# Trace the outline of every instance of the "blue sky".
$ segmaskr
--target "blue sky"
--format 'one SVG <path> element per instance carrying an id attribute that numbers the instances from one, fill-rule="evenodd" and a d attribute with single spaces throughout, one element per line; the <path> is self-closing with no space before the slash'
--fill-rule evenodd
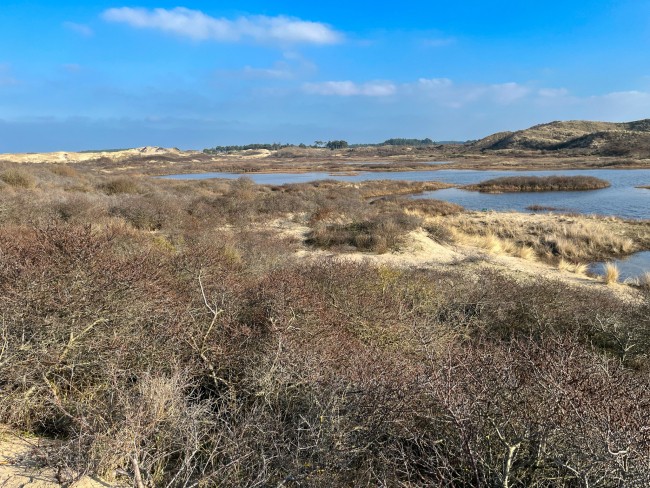
<path id="1" fill-rule="evenodd" d="M 377 142 L 393 137 L 429 137 L 435 140 L 465 140 L 554 120 L 580 119 L 624 121 L 650 117 L 650 0 L 545 1 L 367 2 L 333 0 L 325 2 L 268 1 L 212 2 L 140 1 L 125 3 L 92 0 L 28 1 L 4 0 L 0 10 L 0 152 L 74 150 L 155 145 L 199 149 L 216 145 L 261 142 L 311 143 L 315 140 L 345 139 L 351 142 Z"/>

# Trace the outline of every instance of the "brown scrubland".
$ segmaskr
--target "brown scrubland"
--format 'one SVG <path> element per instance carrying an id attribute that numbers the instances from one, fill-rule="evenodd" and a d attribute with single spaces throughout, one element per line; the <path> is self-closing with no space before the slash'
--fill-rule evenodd
<path id="1" fill-rule="evenodd" d="M 85 475 L 101 476 L 109 484 L 152 486 L 501 486 L 648 486 L 650 478 L 650 287 L 612 284 L 572 273 L 591 260 L 610 259 L 650 247 L 650 222 L 569 215 L 474 212 L 437 200 L 409 200 L 403 194 L 437 187 L 435 183 L 366 182 L 357 184 L 329 181 L 277 186 L 254 185 L 249 179 L 177 181 L 103 174 L 101 165 L 21 164 L 5 163 L 0 165 L 0 420 L 10 431 L 50 439 L 39 459 L 60 474 L 60 483 L 69 484 Z M 399 265 L 415 233 L 456 258 L 436 266 L 433 251 L 421 262 Z M 502 256 L 519 267 L 508 270 L 497 267 Z"/>
<path id="2" fill-rule="evenodd" d="M 523 192 L 576 191 L 596 190 L 609 187 L 610 183 L 599 178 L 588 176 L 547 176 L 543 177 L 535 176 L 514 176 L 496 178 L 484 181 L 477 184 L 467 185 L 461 188 L 467 190 L 488 193 Z"/>

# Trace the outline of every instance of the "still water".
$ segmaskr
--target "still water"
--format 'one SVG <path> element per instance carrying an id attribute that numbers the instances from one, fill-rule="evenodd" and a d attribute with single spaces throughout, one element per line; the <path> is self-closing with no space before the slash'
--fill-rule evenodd
<path id="1" fill-rule="evenodd" d="M 650 219 L 650 190 L 635 188 L 637 186 L 650 185 L 650 169 L 634 170 L 605 170 L 523 171 L 491 171 L 438 169 L 440 170 L 403 172 L 361 172 L 355 176 L 330 174 L 326 172 L 257 174 L 210 173 L 170 175 L 162 178 L 179 179 L 238 178 L 244 175 L 259 184 L 281 185 L 291 183 L 300 183 L 323 179 L 330 179 L 353 182 L 372 180 L 440 181 L 459 185 L 474 184 L 488 179 L 507 176 L 520 176 L 577 175 L 594 176 L 610 182 L 612 187 L 600 190 L 572 192 L 548 192 L 491 194 L 465 191 L 455 188 L 423 193 L 412 198 L 434 198 L 459 204 L 471 210 L 506 210 L 527 211 L 527 206 L 536 205 L 556 208 L 560 210 L 588 214 L 611 215 L 627 218 L 640 219 Z"/>
<path id="2" fill-rule="evenodd" d="M 646 272 L 650 271 L 650 251 L 642 251 L 634 254 L 626 258 L 613 261 L 616 265 L 619 271 L 619 279 L 623 281 L 630 278 L 634 278 L 642 276 Z M 597 274 L 602 275 L 603 273 L 605 263 L 593 263 L 590 267 L 590 271 Z"/>

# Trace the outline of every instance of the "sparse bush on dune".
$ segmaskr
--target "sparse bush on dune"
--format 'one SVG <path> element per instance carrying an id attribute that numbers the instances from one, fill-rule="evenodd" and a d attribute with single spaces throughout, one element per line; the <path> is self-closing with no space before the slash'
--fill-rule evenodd
<path id="1" fill-rule="evenodd" d="M 70 178 L 79 178 L 80 174 L 75 168 L 69 165 L 60 164 L 62 165 L 52 165 L 49 169 L 51 172 L 59 176 Z"/>
<path id="2" fill-rule="evenodd" d="M 307 243 L 321 248 L 331 248 L 352 247 L 362 251 L 373 251 L 379 254 L 398 249 L 402 240 L 407 232 L 415 229 L 421 224 L 421 220 L 417 217 L 404 214 L 383 214 L 370 220 L 343 224 L 333 223 L 319 223 L 308 236 Z"/>
<path id="3" fill-rule="evenodd" d="M 433 191 L 451 187 L 452 185 L 444 183 L 432 181 L 428 182 L 406 181 L 394 180 L 367 180 L 369 181 L 360 182 L 354 185 L 359 188 L 363 197 L 368 198 L 373 198 L 390 195 L 402 195 L 422 193 L 426 191 Z"/>
<path id="4" fill-rule="evenodd" d="M 137 193 L 139 189 L 137 182 L 133 178 L 127 177 L 116 177 L 104 182 L 99 185 L 99 189 L 109 195 L 122 194 L 126 194 Z"/>
<path id="5" fill-rule="evenodd" d="M 32 188 L 35 184 L 35 179 L 28 172 L 17 169 L 8 169 L 1 173 L 0 174 L 0 179 L 6 184 L 14 187 L 25 188 Z"/>
<path id="6" fill-rule="evenodd" d="M 417 199 L 415 200 L 411 200 L 400 202 L 404 209 L 419 212 L 425 216 L 445 216 L 457 214 L 464 212 L 465 210 L 462 206 L 449 202 L 433 199 Z"/>

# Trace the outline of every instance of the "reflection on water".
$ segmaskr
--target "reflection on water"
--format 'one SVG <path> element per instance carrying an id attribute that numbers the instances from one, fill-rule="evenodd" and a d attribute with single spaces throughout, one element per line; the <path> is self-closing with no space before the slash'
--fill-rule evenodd
<path id="1" fill-rule="evenodd" d="M 177 175 L 171 175 L 163 178 L 180 179 L 234 178 L 245 176 L 260 184 L 280 185 L 290 183 L 302 183 L 322 179 L 330 179 L 354 182 L 383 179 L 417 181 L 439 181 L 460 185 L 472 184 L 496 177 L 513 176 L 584 175 L 597 177 L 609 181 L 612 187 L 600 190 L 573 192 L 549 192 L 490 194 L 466 191 L 457 189 L 445 189 L 414 196 L 414 198 L 434 198 L 453 202 L 473 210 L 506 210 L 527 211 L 528 206 L 537 205 L 588 214 L 613 215 L 625 218 L 650 219 L 650 190 L 635 187 L 650 184 L 650 170 L 575 170 L 553 171 L 491 171 L 435 169 L 428 171 L 396 172 L 361 172 L 357 175 L 338 175 L 325 172 L 254 174 L 212 173 Z"/>
<path id="2" fill-rule="evenodd" d="M 646 251 L 636 253 L 626 258 L 613 261 L 616 264 L 619 271 L 619 278 L 622 282 L 627 279 L 640 277 L 646 272 L 650 271 L 650 251 Z M 601 275 L 604 274 L 604 267 L 605 263 L 600 262 L 598 263 L 593 263 L 589 268 L 591 272 Z"/>

